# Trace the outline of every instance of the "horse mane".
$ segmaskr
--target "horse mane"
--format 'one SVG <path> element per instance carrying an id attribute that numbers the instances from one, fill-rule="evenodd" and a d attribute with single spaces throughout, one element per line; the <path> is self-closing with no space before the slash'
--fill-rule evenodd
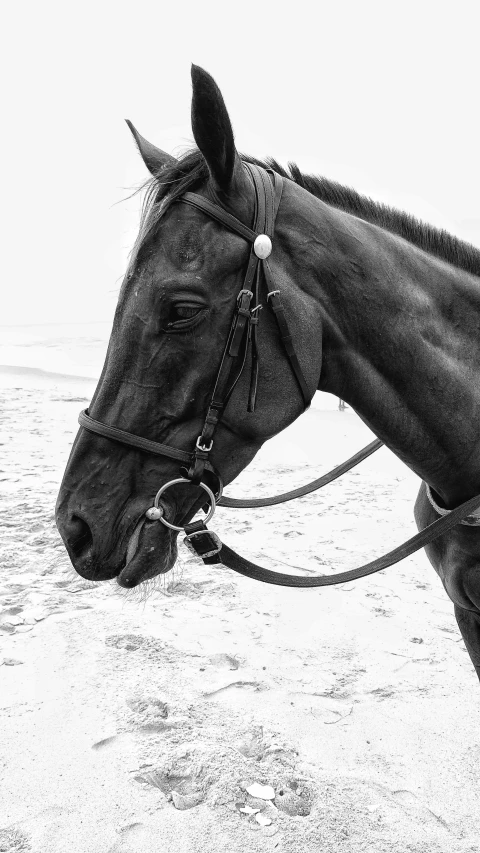
<path id="1" fill-rule="evenodd" d="M 276 172 L 282 177 L 295 183 L 325 203 L 396 234 L 424 251 L 474 275 L 480 276 L 480 249 L 457 238 L 446 231 L 427 224 L 413 216 L 360 194 L 353 189 L 323 177 L 303 174 L 295 163 L 288 163 L 288 171 L 271 157 L 264 161 L 242 154 L 242 160 Z M 143 205 L 139 235 L 133 250 L 131 264 L 169 206 L 183 193 L 194 190 L 208 179 L 208 167 L 199 149 L 194 149 L 169 166 L 164 167 L 158 175 L 150 179 L 140 188 L 146 190 Z"/>

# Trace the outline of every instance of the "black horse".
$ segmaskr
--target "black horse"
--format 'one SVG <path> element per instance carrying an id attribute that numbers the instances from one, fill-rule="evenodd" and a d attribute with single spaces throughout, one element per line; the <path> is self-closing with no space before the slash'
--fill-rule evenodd
<path id="1" fill-rule="evenodd" d="M 354 409 L 380 439 L 424 480 L 414 510 L 419 529 L 480 491 L 480 438 L 477 434 L 480 417 L 480 252 L 456 239 L 328 181 L 303 175 L 294 165 L 288 174 L 273 162 L 266 165 L 284 178 L 269 266 L 288 313 L 290 330 L 310 400 L 317 389 L 336 395 Z M 250 226 L 254 218 L 254 190 L 246 159 L 237 153 L 230 121 L 220 92 L 208 73 L 193 67 L 192 127 L 198 149 L 178 161 L 151 145 L 132 129 L 145 164 L 152 173 L 140 232 L 119 299 L 107 357 L 89 412 L 95 420 L 180 449 L 191 449 L 201 432 L 251 249 L 245 240 L 197 207 L 177 202 L 191 190 Z M 134 586 L 170 569 L 176 561 L 176 531 L 151 520 L 139 525 L 160 486 L 178 477 L 178 461 L 117 443 L 82 429 L 76 438 L 58 498 L 57 522 L 74 567 L 83 577 L 98 581 L 116 577 L 121 586 Z M 272 312 L 265 310 L 260 314 L 258 400 L 255 412 L 247 411 L 249 369 L 243 372 L 227 404 L 209 457 L 226 484 L 248 465 L 264 442 L 297 419 L 306 405 L 285 354 Z M 480 531 L 476 524 L 460 524 L 426 549 L 455 607 L 456 618 L 476 670 L 480 677 Z M 178 483 L 162 496 L 162 512 L 176 527 L 184 527 L 205 500 L 203 489 Z"/>

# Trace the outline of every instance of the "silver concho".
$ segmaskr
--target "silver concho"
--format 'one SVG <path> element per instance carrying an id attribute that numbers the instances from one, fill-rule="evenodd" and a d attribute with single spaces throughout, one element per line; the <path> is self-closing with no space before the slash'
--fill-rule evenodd
<path id="1" fill-rule="evenodd" d="M 272 251 L 272 243 L 270 238 L 265 234 L 261 234 L 257 236 L 254 242 L 253 248 L 255 253 L 258 258 L 263 259 L 268 258 Z"/>

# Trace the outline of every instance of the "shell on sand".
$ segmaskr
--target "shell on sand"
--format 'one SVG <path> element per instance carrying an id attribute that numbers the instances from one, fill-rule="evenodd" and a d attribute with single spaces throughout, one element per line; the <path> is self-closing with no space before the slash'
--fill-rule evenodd
<path id="1" fill-rule="evenodd" d="M 275 791 L 271 786 L 267 785 L 262 785 L 258 783 L 253 783 L 246 788 L 247 793 L 254 797 L 259 798 L 265 800 L 273 800 L 275 797 Z"/>

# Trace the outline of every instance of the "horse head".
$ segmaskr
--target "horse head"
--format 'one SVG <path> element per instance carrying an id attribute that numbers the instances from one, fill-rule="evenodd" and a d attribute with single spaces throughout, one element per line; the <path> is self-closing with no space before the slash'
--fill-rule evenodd
<path id="1" fill-rule="evenodd" d="M 179 203 L 185 193 L 192 191 L 251 228 L 256 213 L 255 188 L 251 173 L 235 147 L 231 123 L 221 93 L 209 74 L 193 66 L 192 130 L 198 149 L 177 160 L 145 140 L 129 123 L 140 153 L 151 175 L 140 230 L 120 293 L 105 363 L 88 414 L 99 423 L 190 453 L 202 432 L 251 254 L 250 243 L 194 205 Z M 309 210 L 316 200 L 292 182 L 286 182 L 277 216 L 269 267 L 288 312 L 288 324 L 308 391 L 302 396 L 281 342 L 273 312 L 265 309 L 267 292 L 260 281 L 258 306 L 250 305 L 257 317 L 258 389 L 255 411 L 249 410 L 252 353 L 246 340 L 243 363 L 220 417 L 206 467 L 190 482 L 173 485 L 161 495 L 161 511 L 173 526 L 183 528 L 205 502 L 205 491 L 197 484 L 201 481 L 217 492 L 219 479 L 228 485 L 252 460 L 264 442 L 294 421 L 304 410 L 319 384 L 322 344 L 321 310 L 315 297 L 316 275 L 308 244 L 316 239 Z M 115 578 L 122 587 L 132 587 L 170 569 L 176 561 L 176 531 L 146 516 L 160 487 L 181 476 L 179 459 L 153 455 L 137 447 L 115 441 L 82 428 L 76 436 L 57 502 L 57 523 L 76 572 L 92 581 Z"/>

